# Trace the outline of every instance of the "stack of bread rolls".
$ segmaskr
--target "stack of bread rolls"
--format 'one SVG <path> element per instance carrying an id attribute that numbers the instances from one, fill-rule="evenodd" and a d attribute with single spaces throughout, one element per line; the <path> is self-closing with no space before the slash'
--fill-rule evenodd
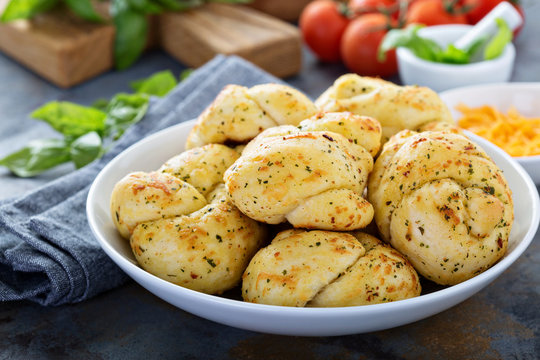
<path id="1" fill-rule="evenodd" d="M 129 174 L 117 184 L 111 197 L 111 211 L 113 220 L 121 235 L 129 240 L 136 259 L 145 270 L 175 284 L 215 295 L 241 284 L 241 293 L 244 301 L 283 306 L 337 307 L 364 305 L 401 300 L 421 295 L 420 275 L 439 284 L 450 285 L 464 281 L 489 268 L 505 253 L 513 218 L 511 193 L 501 171 L 479 147 L 468 139 L 454 126 L 447 108 L 433 91 L 418 87 L 401 87 L 385 81 L 350 74 L 340 77 L 314 104 L 302 93 L 285 85 L 265 84 L 247 88 L 235 85 L 228 85 L 199 117 L 187 140 L 185 152 L 171 159 L 155 172 Z M 367 227 L 379 229 L 370 236 Z"/>

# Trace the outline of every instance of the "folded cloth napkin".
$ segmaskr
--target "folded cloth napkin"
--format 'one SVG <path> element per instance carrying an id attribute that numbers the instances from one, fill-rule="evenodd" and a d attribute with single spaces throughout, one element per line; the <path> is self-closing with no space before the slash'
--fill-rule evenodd
<path id="1" fill-rule="evenodd" d="M 281 81 L 238 57 L 219 56 L 199 69 L 162 99 L 152 99 L 148 112 L 142 120 L 131 127 L 104 157 L 83 168 L 58 179 L 21 197 L 0 202 L 0 300 L 5 301 L 27 299 L 43 305 L 56 305 L 79 302 L 120 285 L 128 278 L 107 256 L 94 238 L 87 222 L 85 208 L 89 187 L 100 170 L 113 158 L 127 147 L 153 132 L 196 117 L 216 96 L 225 85 L 233 83 L 248 86 L 263 83 Z"/>

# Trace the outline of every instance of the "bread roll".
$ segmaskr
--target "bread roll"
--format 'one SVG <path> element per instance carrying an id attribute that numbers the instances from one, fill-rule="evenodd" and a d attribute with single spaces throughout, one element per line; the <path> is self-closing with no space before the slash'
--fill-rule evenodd
<path id="1" fill-rule="evenodd" d="M 504 255 L 513 221 L 513 204 L 510 190 L 502 172 L 481 148 L 463 135 L 446 132 L 429 132 L 417 133 L 406 130 L 399 133 L 386 143 L 369 178 L 368 196 L 375 209 L 375 219 L 383 238 L 410 260 L 420 274 L 439 284 L 450 285 L 462 282 L 486 270 Z"/>
<path id="2" fill-rule="evenodd" d="M 223 176 L 228 167 L 232 165 L 240 155 L 238 152 L 226 146 L 218 144 L 210 144 L 199 148 L 195 148 L 184 152 L 170 159 L 160 167 L 159 172 L 170 174 L 189 183 L 202 194 L 206 196 L 219 184 L 223 183 Z"/>
<path id="3" fill-rule="evenodd" d="M 291 306 L 335 307 L 371 304 L 393 301 L 418 296 L 421 290 L 418 277 L 415 271 L 405 258 L 389 246 L 369 235 L 361 233 L 352 234 L 326 231 L 287 230 L 279 233 L 269 246 L 260 250 L 252 259 L 243 276 L 242 295 L 245 301 L 274 305 Z"/>
<path id="4" fill-rule="evenodd" d="M 169 174 L 156 172 L 147 173 L 143 172 L 135 172 L 126 176 L 115 185 L 111 197 L 111 212 L 113 221 L 120 234 L 128 240 L 135 227 L 140 223 L 165 218 L 188 214 L 201 208 L 207 204 L 206 199 L 191 185 Z"/>
<path id="5" fill-rule="evenodd" d="M 223 145 L 212 144 L 192 149 L 170 159 L 156 172 L 147 173 L 139 172 L 129 174 L 116 185 L 111 196 L 111 209 L 114 223 L 123 237 L 129 238 L 133 254 L 142 268 L 163 279 L 191 289 L 208 293 L 220 293 L 235 286 L 240 280 L 242 273 L 253 255 L 260 247 L 265 238 L 265 228 L 243 214 L 228 201 L 222 179 L 224 171 L 240 156 L 237 152 Z"/>
<path id="6" fill-rule="evenodd" d="M 373 159 L 369 151 L 376 152 L 378 147 L 367 150 L 360 144 L 365 142 L 372 145 L 380 141 L 380 128 L 373 119 L 367 119 L 348 113 L 338 114 L 318 115 L 314 118 L 301 123 L 299 127 L 283 126 L 266 130 L 246 146 L 240 158 L 226 171 L 224 179 L 226 187 L 232 201 L 243 213 L 256 220 L 272 224 L 288 221 L 295 227 L 335 230 L 352 230 L 364 227 L 370 223 L 373 215 L 372 206 L 362 197 L 368 175 L 373 165 Z M 366 135 L 355 142 L 345 136 L 357 136 L 351 129 L 359 123 L 371 125 L 363 129 L 359 126 L 356 132 L 362 132 Z M 323 131 L 327 125 L 332 131 Z M 315 131 L 303 131 L 305 127 Z M 343 135 L 337 132 L 343 127 Z"/>
<path id="7" fill-rule="evenodd" d="M 378 120 L 382 126 L 382 142 L 386 142 L 391 136 L 404 129 L 416 130 L 429 122 L 437 122 L 454 123 L 448 108 L 435 92 L 428 88 L 415 86 L 400 86 L 378 78 L 364 77 L 354 74 L 347 74 L 338 78 L 331 87 L 324 92 L 315 102 L 316 106 L 323 111 L 349 111 L 360 115 L 371 116 Z"/>
<path id="8" fill-rule="evenodd" d="M 226 200 L 226 196 L 222 185 L 216 190 L 220 192 L 209 204 L 191 214 L 139 224 L 135 229 L 130 240 L 130 245 L 140 266 L 149 272 L 163 279 L 187 288 L 211 294 L 219 294 L 237 285 L 245 268 L 254 254 L 261 246 L 265 236 L 263 227 L 245 216 Z"/>
<path id="9" fill-rule="evenodd" d="M 396 301 L 419 296 L 421 292 L 421 287 L 418 274 L 410 263 L 406 260 L 404 256 L 390 246 L 384 243 L 373 236 L 360 232 L 354 232 L 353 234 L 365 249 L 365 254 L 358 259 L 345 273 L 319 292 L 309 305 L 315 307 L 333 307 L 367 305 L 372 304 Z"/>
<path id="10" fill-rule="evenodd" d="M 198 117 L 197 122 L 187 138 L 186 149 L 202 146 L 206 144 L 232 142 L 241 143 L 249 141 L 267 128 L 286 124 L 297 125 L 303 120 L 311 116 L 317 112 L 315 105 L 301 92 L 289 86 L 278 84 L 263 84 L 248 88 L 237 85 L 229 85 L 224 88 L 210 106 Z"/>

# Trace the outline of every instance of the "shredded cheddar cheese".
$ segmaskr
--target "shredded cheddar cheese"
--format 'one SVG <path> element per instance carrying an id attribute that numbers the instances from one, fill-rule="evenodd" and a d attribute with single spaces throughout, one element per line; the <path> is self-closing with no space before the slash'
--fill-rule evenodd
<path id="1" fill-rule="evenodd" d="M 527 118 L 523 116 L 513 107 L 505 114 L 492 107 L 487 105 L 476 108 L 470 108 L 465 105 L 461 104 L 455 108 L 465 115 L 457 122 L 460 127 L 473 132 L 495 144 L 512 156 L 518 157 L 523 156 L 540 155 L 540 117 L 532 118 Z"/>

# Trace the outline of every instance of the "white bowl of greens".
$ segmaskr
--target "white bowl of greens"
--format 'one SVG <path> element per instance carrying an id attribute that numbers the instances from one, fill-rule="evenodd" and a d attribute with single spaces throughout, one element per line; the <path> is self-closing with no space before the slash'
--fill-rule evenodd
<path id="1" fill-rule="evenodd" d="M 426 86 L 438 92 L 457 87 L 479 84 L 507 82 L 511 77 L 515 56 L 515 49 L 511 41 L 511 30 L 501 30 L 493 39 L 482 39 L 468 49 L 460 50 L 451 45 L 473 27 L 468 25 L 444 25 L 427 27 L 419 29 L 414 25 L 402 31 L 402 39 L 407 38 L 403 43 L 408 43 L 404 46 L 398 45 L 397 52 L 397 58 L 400 77 L 402 82 L 407 85 L 417 85 Z"/>

